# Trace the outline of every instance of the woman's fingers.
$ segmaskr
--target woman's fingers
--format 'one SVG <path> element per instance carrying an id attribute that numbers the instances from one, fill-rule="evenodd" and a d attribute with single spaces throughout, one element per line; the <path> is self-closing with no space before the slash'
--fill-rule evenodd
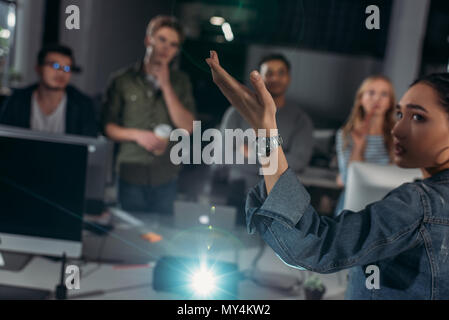
<path id="1" fill-rule="evenodd" d="M 210 67 L 220 75 L 227 78 L 227 74 L 231 79 L 227 80 L 230 80 L 233 82 L 235 81 L 239 85 L 241 89 L 250 95 L 254 95 L 254 93 L 248 88 L 244 85 L 240 83 L 236 80 L 223 69 L 220 65 L 218 55 L 215 51 L 210 51 L 210 58 L 206 59 Z"/>
<path id="2" fill-rule="evenodd" d="M 248 105 L 247 103 L 249 98 L 255 100 L 253 92 L 239 82 L 228 73 L 220 66 L 218 56 L 215 51 L 211 51 L 210 58 L 206 59 L 206 61 L 211 68 L 214 81 L 221 91 L 230 102 L 233 105 L 241 112 L 246 115 Z"/>
<path id="3" fill-rule="evenodd" d="M 217 53 L 215 51 L 211 51 L 210 56 L 206 61 L 211 69 L 214 82 L 229 101 L 239 112 L 254 128 L 263 126 L 265 122 L 270 123 L 275 122 L 270 118 L 275 118 L 275 111 L 276 109 L 274 101 L 267 89 L 259 73 L 257 72 L 251 74 L 251 81 L 257 93 L 255 93 L 239 82 L 228 73 L 220 65 Z"/>
<path id="4" fill-rule="evenodd" d="M 258 71 L 253 71 L 250 76 L 250 79 L 252 84 L 256 91 L 256 94 L 260 102 L 264 104 L 266 106 L 273 104 L 274 106 L 274 102 L 272 97 L 270 93 L 269 93 L 263 80 Z"/>
<path id="5" fill-rule="evenodd" d="M 213 50 L 211 50 L 210 53 L 210 57 L 213 61 L 219 65 L 220 64 L 217 52 Z"/>
<path id="6" fill-rule="evenodd" d="M 239 82 L 241 90 L 245 92 L 249 95 L 253 97 L 255 96 L 254 92 L 251 90 L 246 86 L 240 83 Z"/>
<path id="7" fill-rule="evenodd" d="M 214 82 L 226 96 L 238 93 L 240 89 L 240 83 L 236 80 L 229 74 L 220 66 L 218 56 L 215 51 L 211 51 L 211 56 L 206 61 L 210 67 L 212 72 Z"/>
<path id="8" fill-rule="evenodd" d="M 370 111 L 366 116 L 363 123 L 364 131 L 368 132 L 371 124 L 371 121 L 376 111 L 375 109 L 374 109 Z"/>

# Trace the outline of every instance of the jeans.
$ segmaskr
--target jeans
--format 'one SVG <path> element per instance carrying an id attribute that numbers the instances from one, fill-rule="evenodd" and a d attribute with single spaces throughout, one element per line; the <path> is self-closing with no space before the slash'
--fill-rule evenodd
<path id="1" fill-rule="evenodd" d="M 177 180 L 174 180 L 168 183 L 159 186 L 139 185 L 130 184 L 122 180 L 119 180 L 119 201 L 123 210 L 133 212 L 172 214 L 174 202 L 176 200 L 177 188 Z"/>

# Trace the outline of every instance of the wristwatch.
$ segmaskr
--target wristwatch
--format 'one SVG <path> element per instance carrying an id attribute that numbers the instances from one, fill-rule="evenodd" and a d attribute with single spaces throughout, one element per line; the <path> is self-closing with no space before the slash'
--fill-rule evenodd
<path id="1" fill-rule="evenodd" d="M 267 157 L 276 149 L 283 144 L 283 140 L 281 136 L 277 135 L 278 136 L 268 137 L 257 137 L 256 140 L 256 144 L 257 156 L 260 157 Z"/>

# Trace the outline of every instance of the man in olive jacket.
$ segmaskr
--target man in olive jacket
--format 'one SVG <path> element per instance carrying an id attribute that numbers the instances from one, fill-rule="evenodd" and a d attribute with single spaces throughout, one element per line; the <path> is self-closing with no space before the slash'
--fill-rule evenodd
<path id="1" fill-rule="evenodd" d="M 173 144 L 157 136 L 154 131 L 158 125 L 168 125 L 172 128 L 184 129 L 188 134 L 192 134 L 195 108 L 191 84 L 187 75 L 182 72 L 170 69 L 170 64 L 177 54 L 183 39 L 182 29 L 174 17 L 158 16 L 150 21 L 145 39 L 146 54 L 143 60 L 113 76 L 105 95 L 102 118 L 105 132 L 109 138 L 119 143 L 117 166 L 119 170 L 119 200 L 123 210 L 134 212 L 172 213 L 177 190 L 177 179 L 180 167 L 170 161 L 170 148 Z"/>

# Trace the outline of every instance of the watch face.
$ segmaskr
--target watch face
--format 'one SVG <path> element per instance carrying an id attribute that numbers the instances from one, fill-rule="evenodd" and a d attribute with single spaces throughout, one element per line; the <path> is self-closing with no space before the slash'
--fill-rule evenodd
<path id="1" fill-rule="evenodd" d="M 260 158 L 262 156 L 264 157 L 269 157 L 272 151 L 273 150 L 282 145 L 283 141 L 282 137 L 279 135 L 274 137 L 266 138 L 261 138 L 257 139 L 257 154 Z"/>

